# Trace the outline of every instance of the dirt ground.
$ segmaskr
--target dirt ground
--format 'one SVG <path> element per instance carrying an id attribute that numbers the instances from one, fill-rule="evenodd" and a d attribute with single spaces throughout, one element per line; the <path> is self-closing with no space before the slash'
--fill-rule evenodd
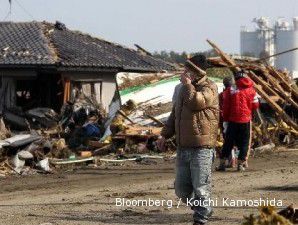
<path id="1" fill-rule="evenodd" d="M 38 175 L 23 177 L 13 177 L 0 180 L 0 225 L 7 225 L 64 225 L 74 224 L 78 225 L 105 224 L 169 224 L 182 225 L 191 224 L 192 218 L 191 210 L 183 205 L 177 208 L 177 200 L 173 191 L 174 171 L 174 161 L 151 160 L 144 163 L 129 162 L 119 166 L 108 164 L 102 165 L 97 168 L 89 168 L 49 175 Z M 291 203 L 298 203 L 298 151 L 269 154 L 264 154 L 250 160 L 250 170 L 243 173 L 239 173 L 232 170 L 224 173 L 213 172 L 213 198 L 247 199 L 270 198 L 281 199 L 285 206 Z M 257 213 L 257 209 L 251 208 L 247 209 L 222 207 L 218 206 L 215 210 L 209 225 L 226 225 L 241 224 L 243 216 L 252 213 Z M 162 207 L 117 207 L 114 199 L 119 197 L 130 199 L 172 199 L 174 203 L 174 208 Z"/>

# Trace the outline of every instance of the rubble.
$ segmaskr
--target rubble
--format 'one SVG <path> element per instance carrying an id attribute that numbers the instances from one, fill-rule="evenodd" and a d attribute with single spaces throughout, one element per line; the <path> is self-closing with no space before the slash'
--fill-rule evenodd
<path id="1" fill-rule="evenodd" d="M 47 129 L 55 127 L 57 124 L 58 119 L 59 121 L 58 115 L 56 112 L 49 108 L 34 108 L 24 112 L 22 109 L 18 108 L 9 108 L 11 109 L 6 109 L 3 113 L 3 118 L 5 123 L 9 125 L 11 129 L 16 130 L 22 131 L 30 129 L 36 129 L 47 128 Z"/>
<path id="2" fill-rule="evenodd" d="M 241 70 L 246 71 L 248 76 L 251 78 L 255 85 L 255 89 L 261 98 L 261 104 L 260 111 L 256 117 L 256 121 L 253 121 L 253 146 L 257 147 L 268 144 L 273 143 L 277 146 L 283 144 L 289 144 L 296 141 L 298 134 L 298 126 L 297 122 L 298 118 L 298 94 L 296 84 L 290 78 L 289 74 L 278 70 L 271 66 L 258 60 L 240 59 L 234 59 L 226 54 L 217 46 L 212 41 L 206 40 L 214 49 L 218 53 L 219 57 L 209 58 L 209 63 L 216 67 L 226 67 L 233 71 L 237 71 Z"/>
<path id="3" fill-rule="evenodd" d="M 173 76 L 173 74 L 165 73 L 158 73 L 146 74 L 145 76 L 141 74 L 133 74 L 127 73 L 123 73 L 118 76 L 118 82 L 119 87 L 118 87 L 120 91 L 123 90 L 130 88 L 129 89 L 133 88 L 136 89 L 141 86 L 145 86 L 149 84 L 153 84 L 161 81 L 162 80 L 167 79 Z"/>
<path id="4" fill-rule="evenodd" d="M 259 210 L 260 214 L 259 216 L 255 216 L 252 214 L 249 216 L 244 216 L 244 220 L 246 220 L 241 224 L 244 225 L 265 225 L 269 224 L 288 225 L 292 225 L 292 224 L 297 222 L 297 218 L 294 218 L 295 209 L 294 209 L 292 205 L 285 209 L 279 212 L 278 211 L 277 213 L 275 208 L 271 206 L 265 206 L 260 208 Z"/>
<path id="5" fill-rule="evenodd" d="M 283 209 L 277 213 L 280 215 L 291 221 L 292 223 L 297 224 L 298 222 L 298 209 L 294 207 L 294 205 L 292 204 L 287 207 L 288 208 Z"/>
<path id="6" fill-rule="evenodd" d="M 146 75 L 134 75 L 123 73 L 119 79 L 119 88 L 122 104 L 115 97 L 111 104 L 108 115 L 93 97 L 88 97 L 81 91 L 73 89 L 70 96 L 65 96 L 65 101 L 60 114 L 48 108 L 35 108 L 25 111 L 18 109 L 5 110 L 0 121 L 0 176 L 4 177 L 13 174 L 28 174 L 36 172 L 52 172 L 55 167 L 71 164 L 109 162 L 141 161 L 145 159 L 157 158 L 164 159 L 176 148 L 175 139 L 168 140 L 166 146 L 169 151 L 166 155 L 155 155 L 160 153 L 155 143 L 166 120 L 170 113 L 173 104 L 172 99 L 173 93 L 165 90 L 174 90 L 175 86 L 180 83 L 178 75 L 182 70 L 175 75 L 166 73 Z M 256 113 L 253 123 L 253 154 L 271 150 L 276 147 L 287 144 L 291 145 L 296 141 L 298 134 L 297 116 L 298 108 L 298 91 L 295 85 L 286 74 L 260 61 L 249 59 L 234 59 L 224 53 L 213 43 L 209 41 L 220 57 L 208 58 L 209 63 L 215 67 L 233 71 L 245 70 L 254 82 L 257 92 L 261 98 L 261 110 Z M 218 148 L 222 147 L 222 139 L 219 135 Z M 222 84 L 216 80 L 218 87 L 222 89 Z M 176 156 L 171 154 L 170 159 Z"/>
<path id="7" fill-rule="evenodd" d="M 11 134 L 9 130 L 7 129 L 3 120 L 3 118 L 1 118 L 0 121 L 0 140 L 6 139 L 6 138 L 10 137 Z"/>
<path id="8" fill-rule="evenodd" d="M 140 154 L 147 154 L 153 151 L 157 151 L 154 143 L 158 136 L 161 130 L 160 123 L 157 127 L 151 126 L 145 126 L 140 124 L 135 119 L 135 113 L 151 108 L 144 104 L 138 104 L 131 100 L 122 105 L 118 111 L 109 118 L 99 104 L 90 97 L 78 92 L 74 94 L 75 98 L 71 101 L 67 101 L 62 108 L 60 115 L 48 108 L 34 108 L 24 112 L 20 109 L 16 110 L 6 110 L 3 114 L 4 121 L 1 119 L 0 162 L 0 174 L 2 178 L 13 174 L 22 175 L 26 175 L 36 173 L 51 173 L 56 166 L 58 168 L 64 165 L 92 163 L 96 165 L 97 159 L 95 156 L 107 155 L 111 153 L 113 157 L 125 158 L 127 154 L 135 153 Z M 159 122 L 159 120 L 146 114 L 146 118 L 151 121 Z M 137 161 L 143 157 L 137 157 Z"/>
<path id="9" fill-rule="evenodd" d="M 60 115 L 51 109 L 47 108 L 34 108 L 24 112 L 21 111 L 7 110 L 3 113 L 4 121 L 1 117 L 0 125 L 1 130 L 0 151 L 1 155 L 0 160 L 0 173 L 2 177 L 13 174 L 23 175 L 38 172 L 51 172 L 54 164 L 59 160 L 65 161 L 70 160 L 78 160 L 92 157 L 93 153 L 94 147 L 88 145 L 89 140 L 97 141 L 103 136 L 103 131 L 102 127 L 105 117 L 105 113 L 100 106 L 91 99 L 81 95 L 80 95 L 72 102 L 67 102 L 64 106 Z M 11 132 L 8 127 L 12 130 Z"/>
<path id="10" fill-rule="evenodd" d="M 1 141 L 0 142 L 0 148 L 6 147 L 7 148 L 15 148 L 24 146 L 33 142 L 40 139 L 41 137 L 37 135 L 25 134 L 19 134 L 3 140 Z"/>

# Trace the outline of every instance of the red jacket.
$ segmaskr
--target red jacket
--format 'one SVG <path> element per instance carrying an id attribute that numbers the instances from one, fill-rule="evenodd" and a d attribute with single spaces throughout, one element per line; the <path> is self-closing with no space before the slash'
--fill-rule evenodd
<path id="1" fill-rule="evenodd" d="M 246 123 L 252 120 L 252 111 L 258 108 L 259 104 L 256 92 L 253 86 L 253 82 L 248 78 L 244 77 L 236 80 L 236 87 L 232 86 L 223 92 L 223 120 L 229 122 Z"/>
<path id="2" fill-rule="evenodd" d="M 227 92 L 229 88 L 227 88 L 223 90 L 219 95 L 219 103 L 220 115 L 221 121 L 223 117 L 223 111 L 224 99 L 224 95 L 226 95 L 225 92 Z"/>

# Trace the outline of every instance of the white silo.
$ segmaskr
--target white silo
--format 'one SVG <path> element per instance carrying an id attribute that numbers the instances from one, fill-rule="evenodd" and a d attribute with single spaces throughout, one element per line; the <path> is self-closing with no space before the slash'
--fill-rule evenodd
<path id="1" fill-rule="evenodd" d="M 252 31 L 248 30 L 247 29 L 242 27 L 242 29 L 240 35 L 240 49 L 241 55 L 246 56 L 251 56 L 259 58 L 262 58 L 266 56 L 271 55 L 275 53 L 274 38 L 274 30 L 270 27 L 270 23 L 268 18 L 262 17 L 258 19 L 255 18 L 253 21 L 257 24 L 257 28 L 256 29 Z M 274 63 L 274 59 L 269 59 L 270 64 L 273 65 Z"/>
<path id="2" fill-rule="evenodd" d="M 259 32 L 257 31 L 251 31 L 243 28 L 241 31 L 240 36 L 240 47 L 241 55 L 247 56 L 251 56 L 255 57 L 259 54 L 261 47 L 259 36 Z"/>
<path id="3" fill-rule="evenodd" d="M 298 30 L 298 17 L 294 17 L 293 20 L 293 26 L 294 30 Z"/>
<path id="4" fill-rule="evenodd" d="M 298 19 L 297 17 L 293 19 L 293 27 L 290 27 L 288 23 L 285 23 L 284 26 L 277 26 L 276 29 L 276 53 L 281 52 L 298 47 Z M 292 72 L 294 78 L 298 78 L 298 51 L 296 50 L 276 57 L 276 67 L 280 69 L 286 69 L 291 72 Z"/>

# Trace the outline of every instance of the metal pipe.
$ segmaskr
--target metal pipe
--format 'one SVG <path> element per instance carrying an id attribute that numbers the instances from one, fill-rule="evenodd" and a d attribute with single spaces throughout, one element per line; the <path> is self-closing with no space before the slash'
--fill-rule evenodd
<path id="1" fill-rule="evenodd" d="M 298 47 L 291 49 L 278 53 L 265 57 L 254 61 L 255 62 L 259 62 L 270 58 L 278 56 L 283 54 L 297 50 L 298 50 Z"/>

